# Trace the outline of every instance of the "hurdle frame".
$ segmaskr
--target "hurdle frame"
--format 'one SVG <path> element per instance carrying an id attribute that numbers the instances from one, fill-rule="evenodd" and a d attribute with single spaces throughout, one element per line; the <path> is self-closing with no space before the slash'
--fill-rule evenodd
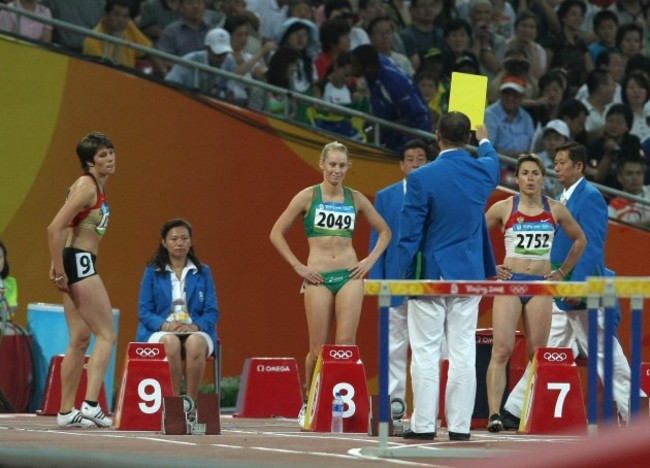
<path id="1" fill-rule="evenodd" d="M 589 325 L 588 338 L 589 356 L 596 356 L 598 349 L 598 314 L 602 305 L 605 310 L 604 362 L 605 372 L 603 383 L 605 420 L 613 418 L 613 397 L 607 405 L 607 395 L 612 395 L 612 361 L 613 351 L 612 340 L 606 337 L 614 338 L 614 307 L 616 298 L 630 298 L 632 314 L 631 355 L 630 422 L 637 417 L 640 410 L 640 390 L 642 315 L 643 300 L 650 297 L 650 277 L 590 277 L 584 282 L 565 281 L 561 282 L 543 281 L 524 282 L 502 281 L 384 280 L 365 280 L 365 295 L 378 296 L 379 320 L 379 402 L 378 447 L 362 448 L 362 454 L 384 458 L 404 457 L 467 458 L 492 457 L 503 454 L 493 449 L 447 449 L 420 447 L 388 447 L 388 424 L 390 401 L 388 393 L 388 366 L 389 310 L 392 296 L 472 296 L 491 297 L 506 295 L 525 296 L 583 297 L 587 299 Z M 588 426 L 590 435 L 597 433 L 598 406 L 597 398 L 598 390 L 597 359 L 588 359 Z"/>

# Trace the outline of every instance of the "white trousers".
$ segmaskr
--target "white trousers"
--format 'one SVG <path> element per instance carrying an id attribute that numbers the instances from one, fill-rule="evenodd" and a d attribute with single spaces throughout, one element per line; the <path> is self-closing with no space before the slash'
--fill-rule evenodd
<path id="1" fill-rule="evenodd" d="M 414 409 L 411 419 L 411 430 L 418 433 L 435 432 L 439 405 L 441 343 L 445 335 L 448 345 L 449 367 L 446 391 L 446 418 L 449 431 L 469 434 L 472 415 L 475 403 L 476 387 L 476 329 L 480 297 L 426 297 L 408 300 L 408 327 L 412 356 L 411 369 Z"/>
<path id="2" fill-rule="evenodd" d="M 406 397 L 407 364 L 409 343 L 409 337 L 407 321 L 407 301 L 405 300 L 401 305 L 389 308 L 389 374 L 388 393 L 391 398 L 400 398 L 405 401 Z"/>
<path id="3" fill-rule="evenodd" d="M 554 301 L 553 306 L 552 326 L 547 347 L 568 347 L 574 349 L 574 356 L 576 353 L 575 344 L 588 356 L 588 310 L 581 310 L 566 312 L 558 309 Z M 619 413 L 624 420 L 628 420 L 630 391 L 630 377 L 631 371 L 618 339 L 613 338 L 613 396 Z M 524 374 L 510 394 L 504 407 L 508 411 L 519 418 L 522 412 L 525 390 L 531 367 L 529 363 Z M 597 365 L 598 374 L 602 383 L 604 374 L 604 331 L 605 315 L 603 309 L 598 310 L 598 342 Z"/>

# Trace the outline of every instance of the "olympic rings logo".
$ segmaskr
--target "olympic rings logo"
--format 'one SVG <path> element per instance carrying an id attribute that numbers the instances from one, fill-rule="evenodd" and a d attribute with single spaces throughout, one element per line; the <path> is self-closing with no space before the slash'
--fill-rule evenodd
<path id="1" fill-rule="evenodd" d="M 353 354 L 352 351 L 348 350 L 330 350 L 329 354 L 331 358 L 335 359 L 339 359 L 343 360 L 351 358 Z"/>
<path id="2" fill-rule="evenodd" d="M 151 358 L 154 357 L 158 356 L 159 352 L 159 348 L 136 348 L 136 354 L 137 354 L 141 357 Z"/>
<path id="3" fill-rule="evenodd" d="M 559 353 L 557 352 L 545 352 L 543 356 L 546 361 L 553 362 L 562 362 L 567 360 L 567 354 L 563 352 Z"/>
<path id="4" fill-rule="evenodd" d="M 513 294 L 517 295 L 521 295 L 525 294 L 528 290 L 528 287 L 523 285 L 515 285 L 510 287 L 510 289 Z"/>

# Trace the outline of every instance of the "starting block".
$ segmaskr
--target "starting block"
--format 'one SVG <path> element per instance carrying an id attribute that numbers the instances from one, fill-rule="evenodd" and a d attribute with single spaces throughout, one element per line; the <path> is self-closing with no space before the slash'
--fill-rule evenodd
<path id="1" fill-rule="evenodd" d="M 173 396 L 169 366 L 166 356 L 163 343 L 145 343 L 131 342 L 128 346 L 117 403 L 114 425 L 116 429 L 127 430 L 160 431 L 162 426 L 162 420 L 163 398 Z"/>
<path id="2" fill-rule="evenodd" d="M 198 406 L 189 396 L 173 397 L 164 397 L 163 402 L 162 433 L 166 435 L 221 435 L 220 420 L 220 414 L 219 395 L 215 394 L 200 394 L 198 400 Z"/>
<path id="3" fill-rule="evenodd" d="M 527 386 L 519 431 L 524 433 L 541 434 L 568 434 L 587 435 L 587 422 L 584 401 L 578 369 L 574 361 L 571 348 L 538 348 L 532 363 L 532 371 Z"/>
<path id="4" fill-rule="evenodd" d="M 267 418 L 275 416 L 281 416 L 291 418 L 297 418 L 303 402 L 301 387 L 297 364 L 295 358 L 249 358 L 244 361 L 242 378 L 235 409 L 234 417 L 261 418 Z"/>
<path id="5" fill-rule="evenodd" d="M 343 432 L 352 433 L 368 433 L 369 427 L 370 401 L 365 370 L 359 355 L 358 347 L 353 345 L 324 345 L 317 361 L 311 385 L 305 420 L 305 429 L 317 432 L 331 432 L 332 402 L 336 393 L 340 393 L 344 402 L 343 425 Z"/>
<path id="6" fill-rule="evenodd" d="M 56 415 L 60 409 L 61 399 L 61 368 L 64 356 L 63 354 L 53 356 L 50 361 L 44 393 L 42 406 L 41 410 L 36 412 L 40 415 Z M 85 356 L 83 368 L 80 380 L 75 397 L 75 407 L 80 408 L 85 396 L 87 384 L 87 364 L 90 356 Z M 109 407 L 107 401 L 104 385 L 103 382 L 99 394 L 99 405 L 108 412 Z"/>

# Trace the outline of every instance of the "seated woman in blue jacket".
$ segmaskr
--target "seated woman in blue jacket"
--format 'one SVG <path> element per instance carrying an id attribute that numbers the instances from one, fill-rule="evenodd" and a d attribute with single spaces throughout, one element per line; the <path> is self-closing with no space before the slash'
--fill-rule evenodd
<path id="1" fill-rule="evenodd" d="M 165 344 L 166 353 L 170 366 L 171 379 L 175 395 L 179 395 L 181 380 L 184 375 L 186 386 L 186 394 L 195 400 L 198 396 L 200 384 L 203 376 L 207 357 L 213 353 L 216 340 L 216 326 L 219 316 L 217 297 L 209 266 L 201 263 L 194 251 L 192 243 L 192 225 L 184 219 L 173 219 L 164 224 L 161 229 L 161 243 L 145 270 L 140 289 L 139 300 L 139 323 L 136 340 L 140 342 L 161 342 Z"/>

